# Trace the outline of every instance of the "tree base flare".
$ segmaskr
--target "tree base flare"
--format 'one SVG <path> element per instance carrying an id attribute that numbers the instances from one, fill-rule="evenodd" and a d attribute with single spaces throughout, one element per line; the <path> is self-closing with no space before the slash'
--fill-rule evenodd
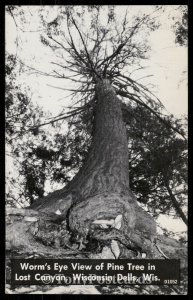
<path id="1" fill-rule="evenodd" d="M 128 233 L 132 231 L 135 226 L 136 219 L 135 210 L 135 206 L 129 197 L 123 196 L 113 193 L 111 194 L 102 194 L 96 195 L 78 203 L 73 206 L 69 213 L 69 225 L 72 231 L 76 231 L 76 232 L 84 235 L 87 234 L 90 229 L 94 230 L 95 228 L 100 227 L 100 221 L 99 224 L 95 224 L 95 221 L 100 220 L 106 220 L 108 225 L 110 228 L 110 223 L 108 224 L 108 221 L 115 219 L 118 215 L 122 215 L 123 219 L 122 218 L 122 223 L 120 227 L 120 231 L 124 231 Z"/>
<path id="2" fill-rule="evenodd" d="M 59 257 L 63 254 L 64 256 L 73 255 L 81 257 L 90 257 L 93 255 L 100 255 L 103 251 L 103 247 L 111 248 L 112 241 L 116 241 L 120 251 L 120 253 L 117 258 L 135 258 L 138 254 L 142 259 L 142 253 L 146 253 L 145 258 L 161 258 L 165 259 L 170 258 L 180 259 L 183 269 L 187 264 L 187 248 L 182 243 L 170 238 L 163 236 L 156 236 L 155 222 L 152 222 L 153 218 L 137 206 L 139 210 L 135 210 L 136 216 L 134 227 L 127 231 L 125 224 L 126 217 L 130 211 L 126 210 L 125 214 L 123 202 L 119 200 L 112 210 L 108 210 L 104 207 L 103 212 L 98 207 L 98 210 L 93 210 L 92 204 L 90 208 L 88 203 L 79 203 L 79 205 L 72 207 L 71 224 L 72 228 L 68 228 L 65 221 L 58 223 L 55 214 L 49 215 L 45 213 L 27 209 L 17 209 L 7 208 L 6 243 L 6 248 L 7 252 L 19 251 L 21 257 L 27 253 L 32 253 L 41 254 L 45 257 Z M 79 223 L 81 230 L 70 231 L 68 231 L 78 225 L 77 221 L 73 224 L 73 217 L 75 217 L 75 212 L 79 215 L 81 210 L 77 209 L 81 206 L 83 210 L 85 204 L 87 208 L 87 217 Z M 146 224 L 146 228 L 141 226 L 140 223 Z M 76 239 L 72 240 L 72 235 L 76 236 Z M 88 230 L 82 230 L 82 226 Z M 74 235 L 75 231 L 79 233 Z M 97 202 L 93 200 L 93 204 Z M 106 225 L 104 221 L 108 221 Z M 98 251 L 96 246 L 98 244 Z M 127 204 L 129 206 L 129 200 Z M 87 232 L 88 234 L 83 236 Z"/>

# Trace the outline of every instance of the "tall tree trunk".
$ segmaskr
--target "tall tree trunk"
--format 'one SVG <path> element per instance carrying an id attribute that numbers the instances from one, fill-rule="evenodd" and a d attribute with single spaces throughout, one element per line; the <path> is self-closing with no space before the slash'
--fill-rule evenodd
<path id="1" fill-rule="evenodd" d="M 130 191 L 129 187 L 128 164 L 128 146 L 126 130 L 122 117 L 121 105 L 109 80 L 105 79 L 96 85 L 96 91 L 97 105 L 95 115 L 94 133 L 91 147 L 87 158 L 82 168 L 70 185 L 71 192 L 74 189 L 78 195 L 75 206 L 70 213 L 69 223 L 72 230 L 76 229 L 81 230 L 89 230 L 91 223 L 97 219 L 111 219 L 120 214 L 124 216 L 126 231 L 133 229 L 135 225 L 136 213 L 135 215 L 136 200 Z"/>
<path id="2" fill-rule="evenodd" d="M 105 79 L 96 85 L 96 93 L 97 103 L 94 121 L 94 131 L 92 143 L 87 157 L 81 169 L 71 182 L 63 189 L 36 201 L 31 206 L 31 208 L 36 208 L 43 211 L 48 208 L 52 210 L 52 206 L 53 202 L 57 203 L 57 198 L 61 200 L 65 196 L 71 194 L 74 203 L 96 195 L 101 194 L 116 193 L 133 196 L 130 192 L 129 186 L 128 165 L 128 146 L 125 126 L 122 117 L 121 104 L 108 80 Z M 53 209 L 53 210 L 57 209 L 57 204 Z M 54 196 L 56 201 L 52 201 Z"/>
<path id="3" fill-rule="evenodd" d="M 60 219 L 67 217 L 71 231 L 86 236 L 92 229 L 92 234 L 98 239 L 102 238 L 102 233 L 97 227 L 101 220 L 105 220 L 108 222 L 118 216 L 122 219 L 120 227 L 118 231 L 114 229 L 109 233 L 105 230 L 103 235 L 116 238 L 122 234 L 122 242 L 125 243 L 129 240 L 129 245 L 140 247 L 145 245 L 144 240 L 145 237 L 152 240 L 156 233 L 156 227 L 154 219 L 139 207 L 135 197 L 132 193 L 129 186 L 128 153 L 128 144 L 125 125 L 122 118 L 121 103 L 108 79 L 104 79 L 96 84 L 96 94 L 97 102 L 95 114 L 93 139 L 90 150 L 82 168 L 67 187 L 48 196 L 31 205 L 31 208 L 44 212 L 54 213 L 59 210 L 61 214 Z"/>
<path id="4" fill-rule="evenodd" d="M 92 144 L 87 158 L 82 168 L 71 184 L 71 189 L 74 188 L 84 199 L 98 194 L 115 192 L 121 194 L 129 194 L 128 161 L 128 145 L 125 125 L 124 125 L 122 117 L 121 104 L 115 93 L 110 83 L 107 79 L 102 80 L 96 86 L 96 92 L 97 104 L 94 123 L 94 132 Z"/>

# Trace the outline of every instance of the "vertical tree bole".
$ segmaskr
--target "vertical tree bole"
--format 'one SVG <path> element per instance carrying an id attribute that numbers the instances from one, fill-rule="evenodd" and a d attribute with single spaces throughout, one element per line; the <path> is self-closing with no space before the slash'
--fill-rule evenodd
<path id="1" fill-rule="evenodd" d="M 103 79 L 96 84 L 96 95 L 97 101 L 95 109 L 93 138 L 91 146 L 86 159 L 82 167 L 70 183 L 63 189 L 53 193 L 31 205 L 31 208 L 49 213 L 55 212 L 59 209 L 62 214 L 59 219 L 67 218 L 71 231 L 86 235 L 93 227 L 93 222 L 100 219 L 107 220 L 115 219 L 118 215 L 122 215 L 122 224 L 119 230 L 125 235 L 130 236 L 138 231 L 140 236 L 145 236 L 139 232 L 146 232 L 149 236 L 155 235 L 156 229 L 155 222 L 152 217 L 139 207 L 137 203 L 136 198 L 131 191 L 129 186 L 128 153 L 128 144 L 126 130 L 122 115 L 121 103 L 108 79 Z"/>
<path id="2" fill-rule="evenodd" d="M 129 186 L 128 157 L 128 144 L 125 125 L 123 121 L 120 101 L 108 79 L 104 79 L 96 84 L 96 94 L 97 102 L 95 114 L 93 139 L 89 153 L 82 168 L 70 185 L 71 190 L 74 189 L 79 196 L 74 206 L 70 212 L 69 219 L 70 227 L 74 230 L 79 231 L 87 229 L 88 230 L 94 220 L 99 219 L 109 219 L 114 218 L 119 214 L 123 215 L 123 230 L 128 232 L 129 229 L 131 232 L 135 225 L 136 214 L 135 211 L 137 206 L 135 197 L 131 192 Z"/>
<path id="3" fill-rule="evenodd" d="M 96 91 L 97 103 L 94 122 L 94 131 L 92 143 L 88 155 L 82 168 L 70 185 L 72 190 L 74 188 L 81 196 L 84 199 L 92 196 L 98 194 L 115 192 L 121 194 L 129 194 L 128 159 L 128 145 L 125 125 L 122 117 L 121 104 L 108 79 L 105 79 L 96 85 Z"/>

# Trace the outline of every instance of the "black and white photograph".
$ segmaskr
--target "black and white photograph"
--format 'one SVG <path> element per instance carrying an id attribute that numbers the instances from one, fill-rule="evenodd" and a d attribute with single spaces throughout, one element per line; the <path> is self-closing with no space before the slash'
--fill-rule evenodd
<path id="1" fill-rule="evenodd" d="M 187 235 L 188 229 L 188 5 L 6 5 L 5 10 L 5 150 L 6 192 L 5 210 L 6 244 L 5 294 L 145 295 L 188 295 Z"/>

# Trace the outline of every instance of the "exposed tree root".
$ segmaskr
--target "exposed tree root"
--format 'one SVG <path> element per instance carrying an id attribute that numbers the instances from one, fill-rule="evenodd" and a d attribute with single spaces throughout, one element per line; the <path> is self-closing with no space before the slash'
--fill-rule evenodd
<path id="1" fill-rule="evenodd" d="M 66 222 L 58 223 L 55 222 L 55 216 L 33 210 L 8 208 L 7 211 L 6 242 L 6 250 L 14 252 L 19 250 L 22 254 L 31 253 L 42 254 L 46 256 L 51 256 L 55 257 L 63 255 L 65 256 L 71 254 L 86 254 L 85 252 L 89 253 L 89 246 L 85 244 L 90 240 L 94 240 L 99 242 L 105 242 L 115 240 L 122 244 L 122 248 L 126 248 L 135 252 L 137 251 L 147 254 L 146 258 L 173 258 L 181 260 L 181 267 L 184 268 L 187 266 L 187 247 L 177 240 L 160 235 L 156 237 L 155 232 L 153 238 L 143 230 L 135 229 L 128 234 L 123 230 L 112 227 L 104 228 L 92 223 L 90 228 L 87 227 L 88 231 L 86 236 L 77 235 L 75 240 L 73 241 L 70 233 L 66 226 Z M 80 247 L 81 242 L 85 247 Z M 83 231 L 80 229 L 79 233 Z"/>

